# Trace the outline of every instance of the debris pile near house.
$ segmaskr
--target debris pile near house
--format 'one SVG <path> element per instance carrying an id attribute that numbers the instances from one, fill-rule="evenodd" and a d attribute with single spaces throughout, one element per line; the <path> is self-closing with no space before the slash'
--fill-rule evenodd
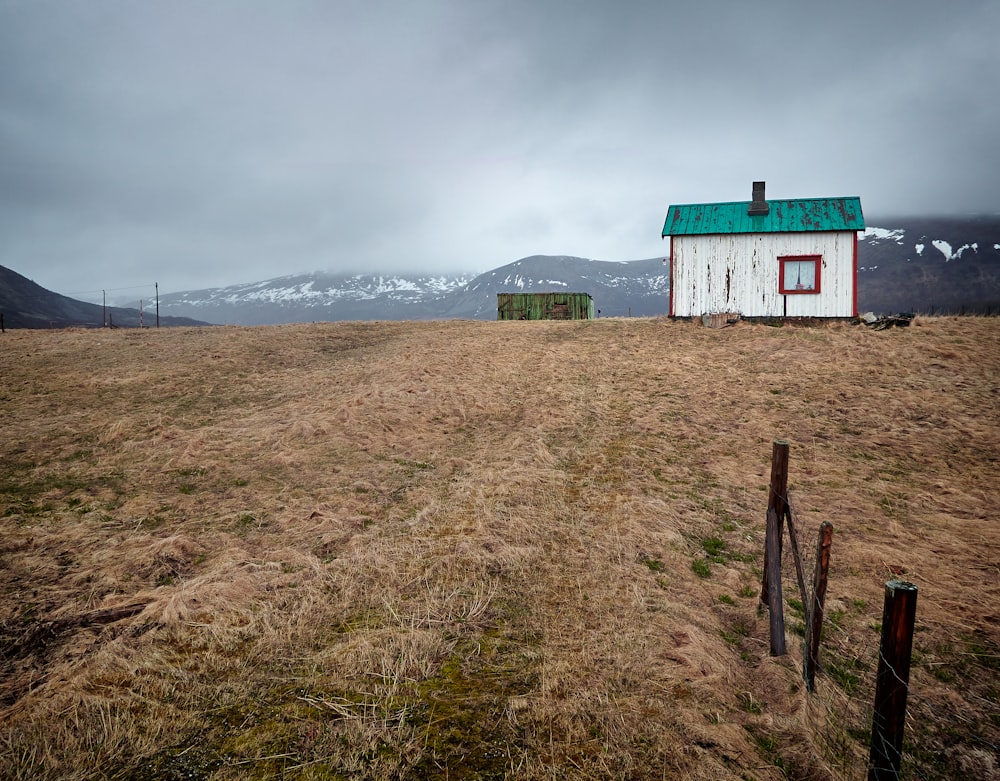
<path id="1" fill-rule="evenodd" d="M 740 321 L 741 317 L 738 313 L 717 313 L 713 314 L 702 314 L 701 321 L 703 326 L 713 328 L 722 328 L 734 325 Z"/>
<path id="2" fill-rule="evenodd" d="M 858 317 L 860 322 L 874 330 L 883 330 L 890 327 L 908 327 L 915 316 L 913 313 L 901 313 L 893 315 L 876 316 L 873 312 L 868 312 Z"/>

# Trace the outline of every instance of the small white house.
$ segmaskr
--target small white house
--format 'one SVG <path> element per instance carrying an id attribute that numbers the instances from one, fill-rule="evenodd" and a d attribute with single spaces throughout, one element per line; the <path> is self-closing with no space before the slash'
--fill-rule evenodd
<path id="1" fill-rule="evenodd" d="M 865 229 L 859 197 L 847 197 L 783 200 L 765 200 L 765 182 L 754 182 L 751 202 L 670 205 L 661 236 L 670 238 L 670 316 L 684 317 L 728 313 L 749 317 L 847 318 L 857 316 L 857 232 Z"/>

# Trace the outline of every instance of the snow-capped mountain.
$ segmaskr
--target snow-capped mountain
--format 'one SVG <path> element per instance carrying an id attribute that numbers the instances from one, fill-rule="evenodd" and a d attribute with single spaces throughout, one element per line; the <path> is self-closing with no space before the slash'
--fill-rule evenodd
<path id="1" fill-rule="evenodd" d="M 207 322 L 251 325 L 317 321 L 455 318 L 495 319 L 498 293 L 564 291 L 590 294 L 601 316 L 656 316 L 668 312 L 669 268 L 664 258 L 614 262 L 563 256 L 531 256 L 481 274 L 341 274 L 314 272 L 225 287 L 160 295 L 160 321 L 166 325 L 193 325 Z M 903 312 L 1000 314 L 1000 215 L 971 217 L 868 219 L 869 228 L 858 236 L 858 311 L 885 314 Z M 22 276 L 0 266 L 0 311 L 8 327 L 97 326 L 107 322 L 128 327 L 140 324 L 141 309 L 104 308 L 46 291 Z M 152 323 L 147 303 L 146 324 Z"/>
<path id="2" fill-rule="evenodd" d="M 562 290 L 590 293 L 604 316 L 666 314 L 667 308 L 668 270 L 661 259 L 615 262 L 560 256 L 531 256 L 480 275 L 424 275 L 416 274 L 352 275 L 315 272 L 220 288 L 160 295 L 161 312 L 197 318 L 211 322 L 251 325 L 309 321 L 364 320 L 398 320 L 448 318 L 496 319 L 497 293 Z"/>
<path id="3" fill-rule="evenodd" d="M 867 219 L 869 226 L 859 237 L 859 310 L 881 313 L 908 311 L 970 313 L 1000 311 L 1000 216 L 979 216 L 975 217 Z"/>
<path id="4" fill-rule="evenodd" d="M 600 261 L 564 256 L 531 256 L 482 274 L 448 297 L 450 306 L 445 316 L 495 320 L 497 313 L 497 294 L 513 292 L 544 292 L 561 291 L 590 293 L 601 316 L 641 316 L 666 314 L 668 306 L 669 271 L 662 258 L 622 262 Z"/>
<path id="5" fill-rule="evenodd" d="M 252 283 L 163 295 L 160 300 L 161 309 L 172 313 L 197 312 L 210 322 L 252 325 L 308 321 L 391 319 L 422 319 L 436 316 L 435 301 L 466 284 L 473 275 L 381 274 L 337 274 L 326 272 L 311 272 Z"/>
<path id="6" fill-rule="evenodd" d="M 602 316 L 654 316 L 668 313 L 669 269 L 663 258 L 613 262 L 563 256 L 530 256 L 479 275 L 380 274 L 354 275 L 316 272 L 227 287 L 160 296 L 161 312 L 212 322 L 250 325 L 323 320 L 396 320 L 446 318 L 495 319 L 498 292 L 589 292 Z M 1000 312 L 1000 216 L 972 217 L 868 219 L 870 227 L 859 236 L 859 310 L 884 314 L 898 312 Z M 664 256 L 670 251 L 664 242 Z"/>

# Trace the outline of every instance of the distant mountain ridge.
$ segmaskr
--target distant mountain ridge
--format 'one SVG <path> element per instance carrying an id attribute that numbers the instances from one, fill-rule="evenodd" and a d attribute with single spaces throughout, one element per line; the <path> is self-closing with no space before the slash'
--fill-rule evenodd
<path id="1" fill-rule="evenodd" d="M 670 247 L 664 242 L 664 255 L 653 259 L 613 262 L 565 256 L 530 256 L 474 277 L 465 276 L 301 274 L 257 283 L 161 297 L 172 313 L 220 322 L 255 324 L 319 320 L 346 320 L 454 318 L 495 319 L 497 292 L 545 292 L 556 290 L 590 293 L 601 316 L 665 316 L 669 305 L 669 268 L 664 262 Z M 936 312 L 1000 312 L 1000 215 L 967 217 L 895 218 L 868 220 L 869 228 L 859 236 L 859 312 L 872 311 L 882 314 L 905 311 Z"/>
<path id="2" fill-rule="evenodd" d="M 248 325 L 276 324 L 307 321 L 431 319 L 440 315 L 437 302 L 473 279 L 470 274 L 349 274 L 318 271 L 285 276 L 265 281 L 162 295 L 160 300 L 161 310 L 184 316 L 194 316 L 215 322 Z"/>
<path id="3" fill-rule="evenodd" d="M 449 318 L 496 319 L 497 292 L 541 292 L 559 290 L 590 293 L 604 316 L 650 315 L 665 314 L 668 271 L 661 258 L 622 262 L 598 261 L 566 256 L 529 256 L 480 275 L 338 274 L 319 272 L 287 276 L 264 282 L 163 295 L 160 299 L 161 311 L 223 323 L 254 325 L 309 321 L 366 320 L 399 320 Z"/>
<path id="4" fill-rule="evenodd" d="M 317 321 L 360 320 L 418 320 L 442 318 L 495 319 L 498 293 L 567 291 L 590 293 L 601 316 L 655 316 L 667 314 L 669 302 L 668 242 L 663 242 L 664 255 L 644 260 L 605 261 L 566 256 L 529 256 L 479 275 L 409 273 L 387 274 L 355 274 L 312 272 L 217 288 L 160 295 L 161 322 L 187 324 L 199 321 L 220 324 L 259 325 Z M 884 314 L 907 311 L 930 313 L 1000 313 L 1000 215 L 993 216 L 868 219 L 869 228 L 859 235 L 858 310 Z M 7 326 L 18 327 L 10 313 L 22 311 L 31 314 L 21 327 L 88 324 L 99 325 L 101 307 L 58 296 L 59 317 L 47 315 L 38 291 L 57 297 L 35 285 L 31 306 L 8 298 L 0 276 L 0 311 L 7 311 Z M 115 324 L 137 325 L 137 309 L 114 310 Z"/>
<path id="5" fill-rule="evenodd" d="M 870 227 L 859 237 L 859 310 L 880 313 L 911 311 L 919 312 L 994 313 L 1000 312 L 1000 215 L 966 217 L 917 217 L 867 221 Z"/>
<path id="6" fill-rule="evenodd" d="M 497 315 L 497 294 L 507 292 L 544 292 L 561 291 L 590 293 L 601 316 L 652 316 L 666 314 L 668 305 L 669 270 L 662 258 L 620 262 L 592 260 L 567 256 L 530 256 L 482 274 L 448 297 L 449 316 L 482 319 L 495 319 Z"/>

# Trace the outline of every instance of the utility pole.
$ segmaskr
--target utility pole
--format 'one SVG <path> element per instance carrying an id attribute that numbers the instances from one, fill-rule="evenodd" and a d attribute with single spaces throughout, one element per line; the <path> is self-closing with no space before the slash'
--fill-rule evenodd
<path id="1" fill-rule="evenodd" d="M 107 327 L 108 323 L 107 322 L 106 291 L 102 288 L 102 327 Z"/>
<path id="2" fill-rule="evenodd" d="M 158 282 L 154 282 L 155 289 L 156 305 L 156 328 L 160 328 L 159 315 L 159 310 L 158 287 Z"/>

